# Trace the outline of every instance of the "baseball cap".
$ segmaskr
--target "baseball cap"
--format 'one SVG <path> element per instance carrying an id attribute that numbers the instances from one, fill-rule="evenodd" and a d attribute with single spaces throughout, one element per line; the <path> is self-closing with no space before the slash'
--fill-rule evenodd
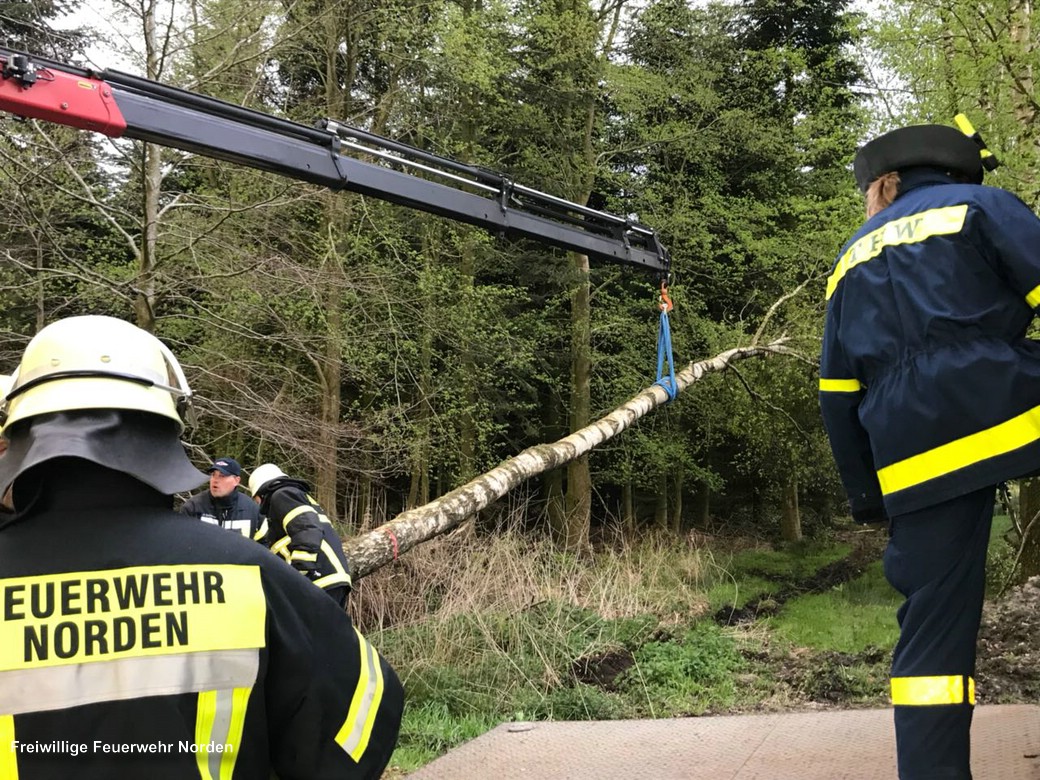
<path id="1" fill-rule="evenodd" d="M 227 457 L 221 457 L 214 461 L 212 465 L 207 470 L 207 474 L 215 470 L 220 471 L 222 474 L 232 476 L 241 476 L 241 469 L 240 465 L 235 459 Z"/>

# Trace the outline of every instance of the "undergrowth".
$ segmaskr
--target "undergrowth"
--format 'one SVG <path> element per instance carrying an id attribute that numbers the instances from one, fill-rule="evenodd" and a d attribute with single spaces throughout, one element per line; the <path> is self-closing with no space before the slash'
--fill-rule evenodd
<path id="1" fill-rule="evenodd" d="M 352 602 L 358 624 L 402 676 L 408 695 L 400 742 L 392 762 L 394 777 L 423 765 L 453 747 L 507 721 L 654 718 L 789 708 L 802 702 L 885 705 L 888 658 L 898 632 L 894 614 L 902 599 L 885 582 L 879 561 L 869 565 L 861 576 L 820 593 L 791 597 L 751 624 L 734 627 L 716 624 L 712 615 L 724 605 L 740 607 L 752 600 L 764 604 L 850 552 L 848 543 L 802 544 L 771 550 L 760 544 L 740 551 L 714 542 L 711 550 L 672 536 L 651 537 L 580 556 L 561 553 L 545 542 L 515 532 L 489 538 L 451 537 L 426 544 L 360 582 Z"/>

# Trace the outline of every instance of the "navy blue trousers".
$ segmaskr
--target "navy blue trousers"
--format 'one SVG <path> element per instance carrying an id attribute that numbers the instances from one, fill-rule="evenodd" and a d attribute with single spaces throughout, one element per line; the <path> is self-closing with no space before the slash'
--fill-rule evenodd
<path id="1" fill-rule="evenodd" d="M 897 615 L 901 631 L 892 662 L 892 694 L 900 780 L 970 780 L 970 730 L 974 701 L 974 676 L 977 640 L 985 587 L 985 564 L 996 490 L 989 487 L 919 511 L 891 518 L 890 538 L 884 556 L 885 578 L 906 598 Z"/>

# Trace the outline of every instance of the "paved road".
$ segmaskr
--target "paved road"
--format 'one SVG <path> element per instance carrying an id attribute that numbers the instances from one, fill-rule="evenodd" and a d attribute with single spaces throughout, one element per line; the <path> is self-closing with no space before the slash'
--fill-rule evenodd
<path id="1" fill-rule="evenodd" d="M 882 709 L 654 720 L 532 723 L 506 723 L 408 775 L 409 780 L 889 780 L 896 778 L 891 709 Z M 972 747 L 974 780 L 1040 780 L 1040 706 L 1030 705 L 981 706 L 975 710 Z"/>

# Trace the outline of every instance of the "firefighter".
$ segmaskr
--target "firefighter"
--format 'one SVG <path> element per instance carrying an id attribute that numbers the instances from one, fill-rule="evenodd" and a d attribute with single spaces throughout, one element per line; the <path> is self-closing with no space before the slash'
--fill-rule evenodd
<path id="1" fill-rule="evenodd" d="M 855 155 L 854 174 L 867 202 L 867 220 L 842 249 L 826 285 L 827 308 L 821 360 L 820 399 L 823 418 L 855 520 L 887 522 L 890 536 L 884 556 L 885 577 L 906 598 L 897 615 L 901 632 L 892 660 L 891 685 L 900 779 L 970 778 L 969 732 L 975 698 L 976 643 L 984 594 L 986 555 L 997 483 L 1040 469 L 1040 344 L 1024 336 L 1040 302 L 1040 221 L 1020 199 L 1001 189 L 984 186 L 980 144 L 950 126 L 923 125 L 901 128 L 870 141 Z"/>
<path id="2" fill-rule="evenodd" d="M 380 777 L 396 743 L 403 706 L 403 689 L 394 671 L 355 628 L 346 613 L 256 542 L 200 522 L 187 530 L 183 516 L 172 511 L 173 495 L 203 483 L 179 441 L 192 396 L 176 359 L 158 339 L 128 323 L 110 317 L 86 316 L 63 319 L 42 329 L 27 345 L 4 407 L 8 450 L 0 460 L 0 490 L 13 485 L 15 513 L 0 524 L 0 778 L 106 780 L 117 777 L 147 777 L 151 780 L 266 778 L 309 780 Z"/>
<path id="3" fill-rule="evenodd" d="M 336 601 L 341 607 L 345 607 L 351 588 L 349 565 L 339 537 L 322 507 L 310 494 L 310 486 L 304 481 L 288 477 L 276 464 L 264 463 L 250 474 L 249 489 L 268 525 L 267 545 Z"/>

